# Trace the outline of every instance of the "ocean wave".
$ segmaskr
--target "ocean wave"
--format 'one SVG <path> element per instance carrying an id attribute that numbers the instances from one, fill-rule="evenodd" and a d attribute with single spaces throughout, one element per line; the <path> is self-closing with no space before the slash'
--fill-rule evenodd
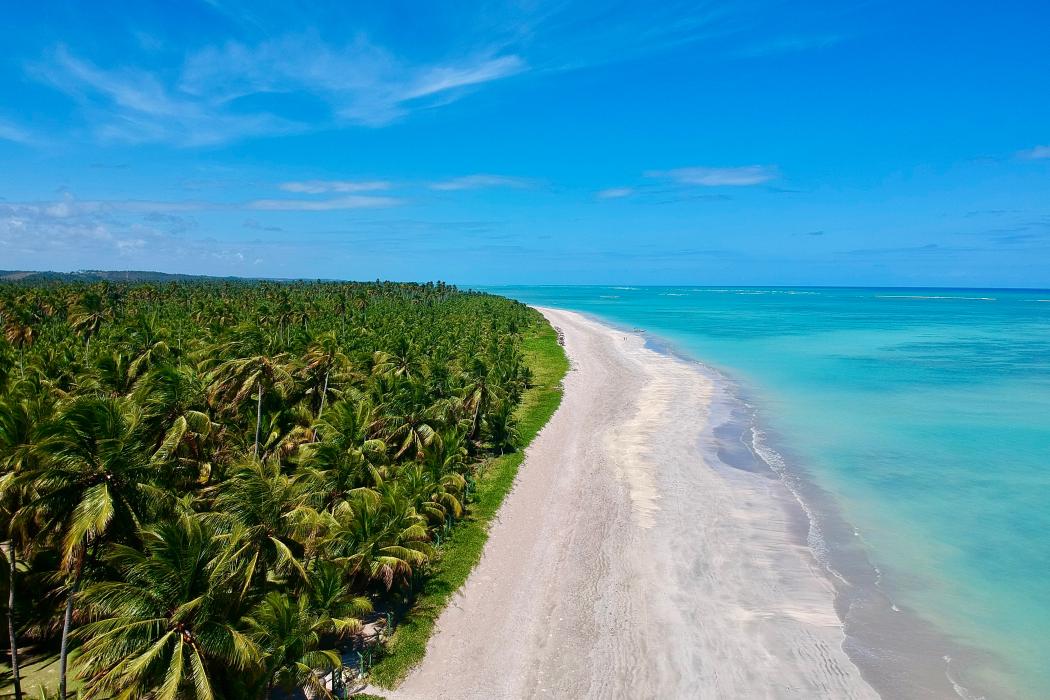
<path id="1" fill-rule="evenodd" d="M 972 297 L 950 296 L 937 296 L 915 295 L 875 295 L 875 298 L 894 299 L 934 300 L 966 300 L 989 301 L 996 301 L 998 298 L 986 297 Z"/>
<path id="2" fill-rule="evenodd" d="M 976 695 L 971 692 L 965 687 L 960 684 L 954 677 L 951 669 L 952 657 L 946 654 L 943 658 L 945 665 L 945 675 L 952 686 L 957 695 L 964 700 L 987 700 L 986 696 L 982 695 Z"/>
<path id="3" fill-rule="evenodd" d="M 817 515 L 803 497 L 797 481 L 798 476 L 792 473 L 782 455 L 766 443 L 764 433 L 756 426 L 756 416 L 752 413 L 751 446 L 753 451 L 781 481 L 788 489 L 805 515 L 808 524 L 807 545 L 820 565 L 829 573 L 845 585 L 850 585 L 849 581 L 831 564 L 831 552 Z"/>
<path id="4" fill-rule="evenodd" d="M 820 295 L 821 292 L 806 290 L 764 289 L 717 288 L 691 288 L 686 291 L 697 293 L 727 293 L 745 295 L 760 295 L 773 294 L 796 295 Z"/>

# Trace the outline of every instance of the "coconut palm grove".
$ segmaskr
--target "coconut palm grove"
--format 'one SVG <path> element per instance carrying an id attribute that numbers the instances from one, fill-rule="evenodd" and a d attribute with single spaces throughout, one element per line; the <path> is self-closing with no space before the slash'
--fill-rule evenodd
<path id="1" fill-rule="evenodd" d="M 535 390 L 528 348 L 560 354 L 552 331 L 536 312 L 515 301 L 438 284 L 187 281 L 165 283 L 45 280 L 0 283 L 0 455 L 6 628 L 10 662 L 0 682 L 13 697 L 43 697 L 260 698 L 306 692 L 311 698 L 346 694 L 367 675 L 395 677 L 422 652 L 434 612 L 480 554 L 485 519 L 493 513 L 520 459 L 518 423 L 523 396 Z"/>

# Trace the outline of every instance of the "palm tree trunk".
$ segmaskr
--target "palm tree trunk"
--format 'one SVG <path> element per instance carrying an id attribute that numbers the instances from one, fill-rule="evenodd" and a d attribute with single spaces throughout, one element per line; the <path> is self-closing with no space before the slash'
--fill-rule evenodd
<path id="1" fill-rule="evenodd" d="M 268 567 L 265 556 L 260 552 L 259 574 L 261 583 L 260 584 L 260 589 L 264 595 L 266 592 L 268 577 Z"/>
<path id="2" fill-rule="evenodd" d="M 319 419 L 324 408 L 329 382 L 330 372 L 330 368 L 326 371 L 324 384 L 322 392 L 321 402 L 318 415 Z"/>
<path id="3" fill-rule="evenodd" d="M 14 616 L 15 594 L 16 554 L 14 541 L 9 541 L 8 546 L 8 551 L 10 563 L 9 590 L 7 613 L 7 620 L 9 632 L 10 651 L 12 674 L 12 679 L 15 700 L 21 700 L 22 696 L 20 681 L 19 661 L 18 654 L 15 621 Z"/>
<path id="4" fill-rule="evenodd" d="M 325 402 L 329 381 L 330 369 L 326 371 L 324 385 L 322 391 L 320 406 L 317 416 L 317 420 L 320 420 L 322 414 L 325 406 Z M 313 442 L 315 443 L 320 441 L 319 431 L 314 429 Z"/>
<path id="5" fill-rule="evenodd" d="M 474 410 L 474 414 L 472 420 L 472 424 L 469 436 L 470 440 L 476 440 L 479 426 L 479 419 L 481 411 L 481 399 L 479 398 Z"/>
<path id="6" fill-rule="evenodd" d="M 255 432 L 255 437 L 253 454 L 257 459 L 258 455 L 261 420 L 261 407 L 263 392 L 263 386 L 261 382 L 258 385 L 257 412 L 257 416 Z"/>
<path id="7" fill-rule="evenodd" d="M 67 597 L 61 641 L 60 654 L 60 698 L 64 700 L 67 696 L 67 671 L 68 639 L 70 628 L 72 623 L 73 601 L 76 590 L 75 584 Z"/>
<path id="8" fill-rule="evenodd" d="M 72 621 L 74 597 L 79 587 L 84 562 L 82 557 L 77 566 L 77 571 L 67 598 L 61 639 L 60 654 L 60 699 L 64 700 L 67 696 L 67 676 L 68 642 Z"/>

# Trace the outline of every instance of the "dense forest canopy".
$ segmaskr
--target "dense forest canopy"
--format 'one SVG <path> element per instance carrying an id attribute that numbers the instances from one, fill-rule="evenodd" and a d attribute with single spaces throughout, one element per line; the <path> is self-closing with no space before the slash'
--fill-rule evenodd
<path id="1" fill-rule="evenodd" d="M 469 506 L 476 465 L 487 456 L 513 448 L 516 436 L 512 413 L 530 379 L 520 351 L 522 334 L 538 317 L 518 302 L 438 284 L 205 282 L 135 283 L 42 281 L 34 284 L 0 283 L 0 519 L 7 564 L 2 579 L 7 598 L 8 645 L 56 648 L 85 697 L 260 698 L 278 689 L 324 697 L 366 624 L 405 604 L 433 557 L 441 538 Z"/>

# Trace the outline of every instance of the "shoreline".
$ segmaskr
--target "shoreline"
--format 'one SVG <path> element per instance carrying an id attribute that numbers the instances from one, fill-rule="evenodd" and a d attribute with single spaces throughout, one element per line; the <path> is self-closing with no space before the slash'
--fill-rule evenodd
<path id="1" fill-rule="evenodd" d="M 646 348 L 692 366 L 718 386 L 724 411 L 734 416 L 712 429 L 722 439 L 723 447 L 739 440 L 751 455 L 718 455 L 724 467 L 762 473 L 780 481 L 794 499 L 785 506 L 793 516 L 791 525 L 799 543 L 808 548 L 834 590 L 834 605 L 846 636 L 842 648 L 881 698 L 946 698 L 950 700 L 987 700 L 1016 694 L 1010 686 L 987 683 L 973 674 L 1004 668 L 1002 659 L 984 649 L 976 648 L 950 636 L 899 600 L 882 570 L 871 561 L 864 539 L 831 496 L 784 446 L 784 440 L 768 428 L 750 388 L 721 369 L 709 365 L 662 336 L 588 312 L 574 312 L 595 323 L 622 333 L 640 335 Z"/>
<path id="2" fill-rule="evenodd" d="M 777 478 L 721 464 L 711 419 L 717 385 L 695 365 L 649 348 L 639 334 L 621 332 L 573 312 L 539 308 L 564 337 L 571 364 L 561 407 L 529 448 L 514 487 L 498 515 L 480 564 L 440 617 L 423 662 L 389 698 L 548 697 L 783 697 L 874 698 L 878 695 L 843 649 L 846 637 L 835 607 L 836 592 L 807 546 L 799 541 L 800 524 L 790 505 L 795 496 Z M 450 678 L 446 668 L 465 669 Z"/>

